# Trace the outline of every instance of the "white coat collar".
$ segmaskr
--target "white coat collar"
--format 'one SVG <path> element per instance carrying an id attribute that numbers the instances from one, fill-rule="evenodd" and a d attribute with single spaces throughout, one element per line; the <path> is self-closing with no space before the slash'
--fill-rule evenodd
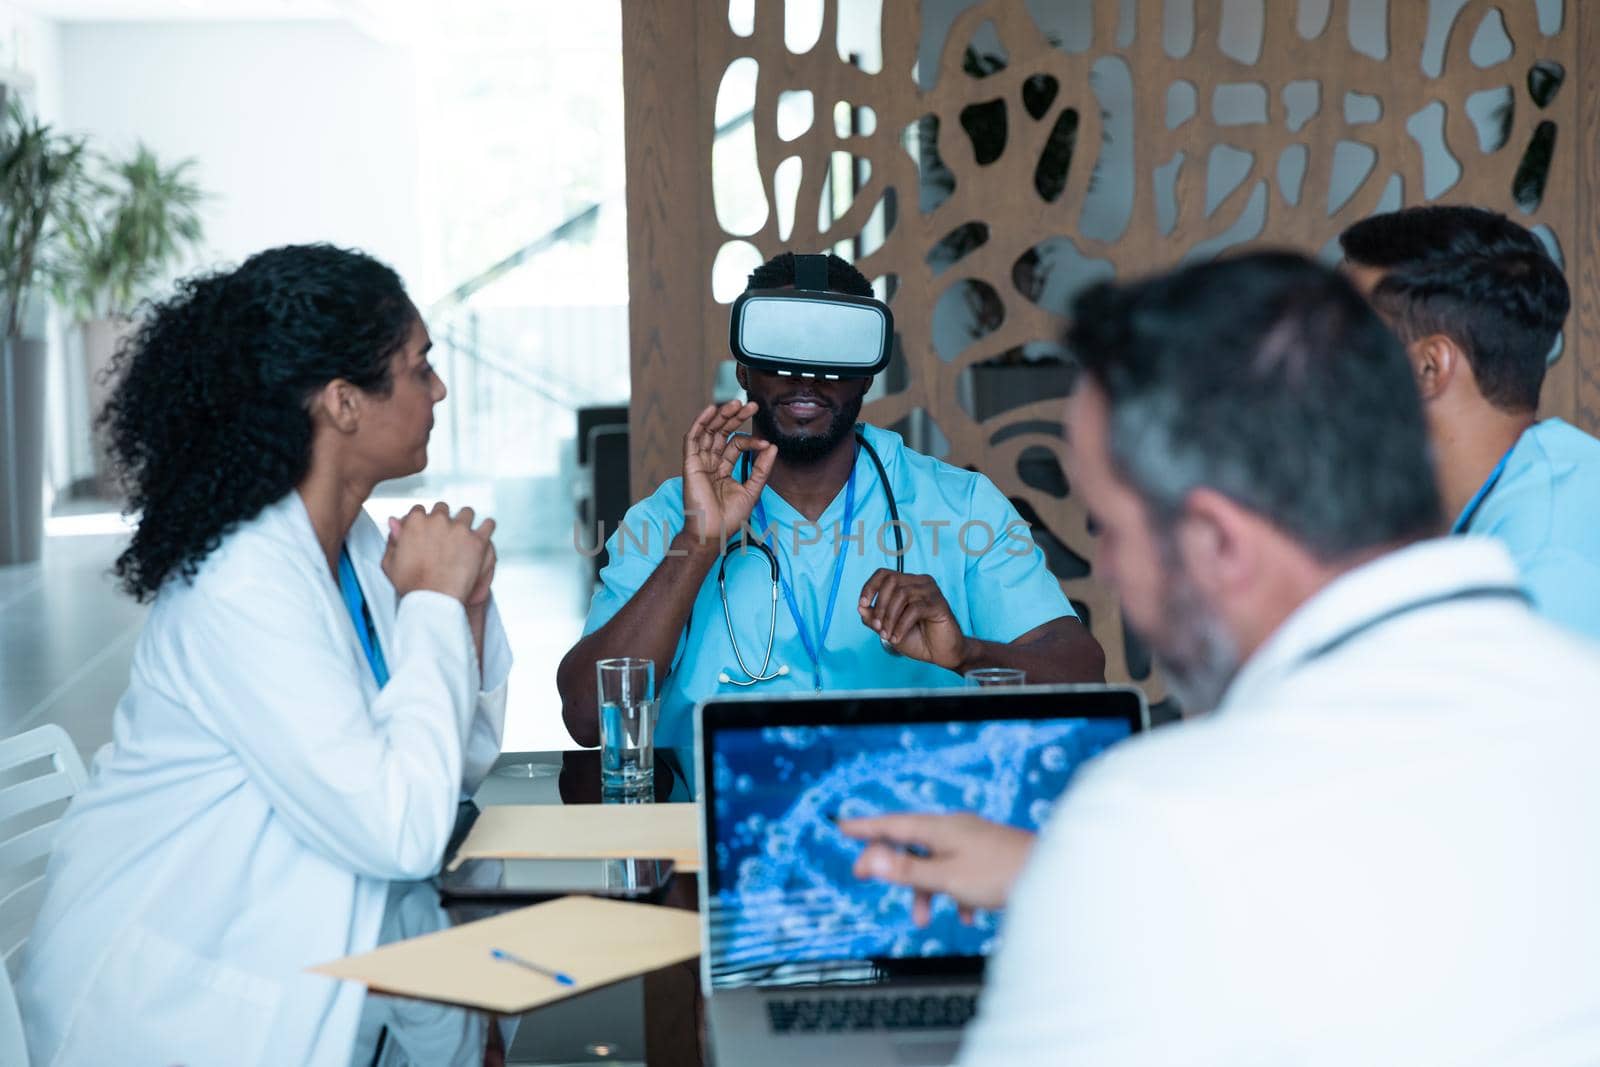
<path id="1" fill-rule="evenodd" d="M 347 649 L 359 667 L 358 676 L 376 693 L 376 682 L 337 583 L 329 572 L 326 559 L 307 510 L 298 490 L 293 490 L 263 517 L 282 525 L 290 534 L 296 547 L 308 555 L 313 565 L 325 607 L 337 617 L 339 631 L 345 634 Z M 345 541 L 386 659 L 393 661 L 395 604 L 394 588 L 381 568 L 387 537 L 363 508 L 358 515 Z"/>
<path id="2" fill-rule="evenodd" d="M 1390 553 L 1339 576 L 1293 612 L 1244 665 L 1227 690 L 1217 713 L 1274 705 L 1262 696 L 1299 668 L 1305 657 L 1353 628 L 1402 606 L 1478 587 L 1520 587 L 1521 583 L 1511 557 L 1499 542 L 1485 537 L 1458 536 L 1424 541 Z"/>
<path id="3" fill-rule="evenodd" d="M 346 544 L 378 635 L 378 639 L 392 674 L 396 663 L 395 644 L 395 627 L 397 604 L 394 588 L 382 567 L 388 539 L 386 528 L 382 530 L 363 507 L 347 536 Z M 366 665 L 364 650 L 361 662 Z M 365 677 L 372 677 L 369 669 Z"/>

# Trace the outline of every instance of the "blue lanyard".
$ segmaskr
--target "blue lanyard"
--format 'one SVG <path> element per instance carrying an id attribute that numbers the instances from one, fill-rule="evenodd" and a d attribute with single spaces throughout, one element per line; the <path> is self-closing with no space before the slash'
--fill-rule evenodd
<path id="1" fill-rule="evenodd" d="M 842 579 L 845 553 L 842 549 L 842 541 L 835 541 L 836 558 L 832 573 L 830 593 L 815 644 L 810 636 L 808 627 L 799 609 L 793 588 L 784 569 L 780 569 L 779 578 L 781 589 L 803 645 L 813 667 L 813 679 L 815 690 L 821 693 L 820 656 L 833 616 Z M 860 460 L 858 448 L 847 482 L 842 533 L 847 534 L 851 527 L 855 505 L 856 463 Z M 764 534 L 768 527 L 762 502 L 758 499 L 752 515 L 755 520 L 758 534 Z"/>
<path id="2" fill-rule="evenodd" d="M 354 624 L 358 638 L 380 689 L 384 687 L 389 679 L 389 673 L 371 616 L 368 610 L 347 549 L 341 548 L 338 570 L 339 585 L 342 597 Z"/>
<path id="3" fill-rule="evenodd" d="M 1504 472 L 1512 453 L 1516 447 L 1515 442 L 1501 458 L 1488 478 L 1471 499 L 1452 527 L 1451 534 L 1459 534 L 1466 532 L 1483 502 L 1493 489 Z"/>

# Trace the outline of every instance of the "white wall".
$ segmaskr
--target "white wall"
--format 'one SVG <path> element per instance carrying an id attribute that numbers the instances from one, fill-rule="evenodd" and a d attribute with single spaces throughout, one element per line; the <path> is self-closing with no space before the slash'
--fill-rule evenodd
<path id="1" fill-rule="evenodd" d="M 56 23 L 24 10 L 6 0 L 0 0 L 0 80 L 9 80 L 12 75 L 22 75 L 31 86 L 26 94 L 28 105 L 45 120 L 50 121 L 59 116 L 61 88 L 59 31 Z"/>
<path id="2" fill-rule="evenodd" d="M 63 126 L 90 135 L 95 144 L 120 156 L 142 139 L 166 160 L 194 157 L 200 184 L 217 194 L 204 208 L 208 250 L 200 265 L 238 262 L 254 251 L 286 243 L 326 240 L 363 249 L 392 264 L 409 282 L 417 277 L 421 259 L 418 192 L 419 147 L 416 65 L 409 49 L 376 41 L 347 24 L 329 21 L 249 22 L 62 23 L 60 33 Z"/>

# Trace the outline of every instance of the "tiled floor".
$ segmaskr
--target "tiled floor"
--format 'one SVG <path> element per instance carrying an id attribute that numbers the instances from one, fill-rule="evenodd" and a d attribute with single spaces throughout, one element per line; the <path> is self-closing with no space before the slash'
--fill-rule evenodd
<path id="1" fill-rule="evenodd" d="M 145 609 L 117 591 L 108 568 L 125 541 L 121 536 L 103 535 L 49 537 L 42 563 L 0 568 L 0 735 L 7 736 L 46 722 L 59 723 L 75 741 L 87 762 L 99 746 L 110 740 L 111 711 L 123 690 Z"/>
<path id="2" fill-rule="evenodd" d="M 42 563 L 0 568 L 0 736 L 8 736 L 43 722 L 60 723 L 88 760 L 111 736 L 111 713 L 124 688 L 145 609 L 117 590 L 108 569 L 125 542 L 122 536 L 92 533 L 49 537 Z M 496 595 L 516 659 L 511 680 L 504 747 L 509 750 L 540 750 L 572 747 L 561 721 L 554 683 L 556 665 L 579 634 L 589 598 L 588 561 L 571 554 L 503 558 L 496 577 Z"/>

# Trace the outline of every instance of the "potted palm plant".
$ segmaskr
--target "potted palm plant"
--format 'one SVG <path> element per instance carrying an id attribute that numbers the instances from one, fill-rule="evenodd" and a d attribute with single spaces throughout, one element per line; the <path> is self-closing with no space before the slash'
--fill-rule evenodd
<path id="1" fill-rule="evenodd" d="M 38 312 L 34 299 L 40 282 L 51 274 L 63 231 L 70 227 L 82 174 L 83 140 L 60 135 L 27 113 L 19 100 L 9 98 L 0 85 L 0 330 L 0 500 L 0 565 L 38 560 L 42 546 L 46 350 L 36 331 Z"/>
<path id="2" fill-rule="evenodd" d="M 199 208 L 206 196 L 191 177 L 195 161 L 186 159 L 167 167 L 146 145 L 138 145 L 131 157 L 118 161 L 101 158 L 94 174 L 85 181 L 87 193 L 82 209 L 75 212 L 63 233 L 63 262 L 53 278 L 56 300 L 74 319 L 80 332 L 90 412 L 98 414 L 107 398 L 109 366 L 119 344 L 131 326 L 131 314 L 138 302 L 169 280 L 169 276 L 202 241 L 203 229 Z M 103 450 L 95 447 L 96 480 L 103 491 L 109 489 Z"/>

